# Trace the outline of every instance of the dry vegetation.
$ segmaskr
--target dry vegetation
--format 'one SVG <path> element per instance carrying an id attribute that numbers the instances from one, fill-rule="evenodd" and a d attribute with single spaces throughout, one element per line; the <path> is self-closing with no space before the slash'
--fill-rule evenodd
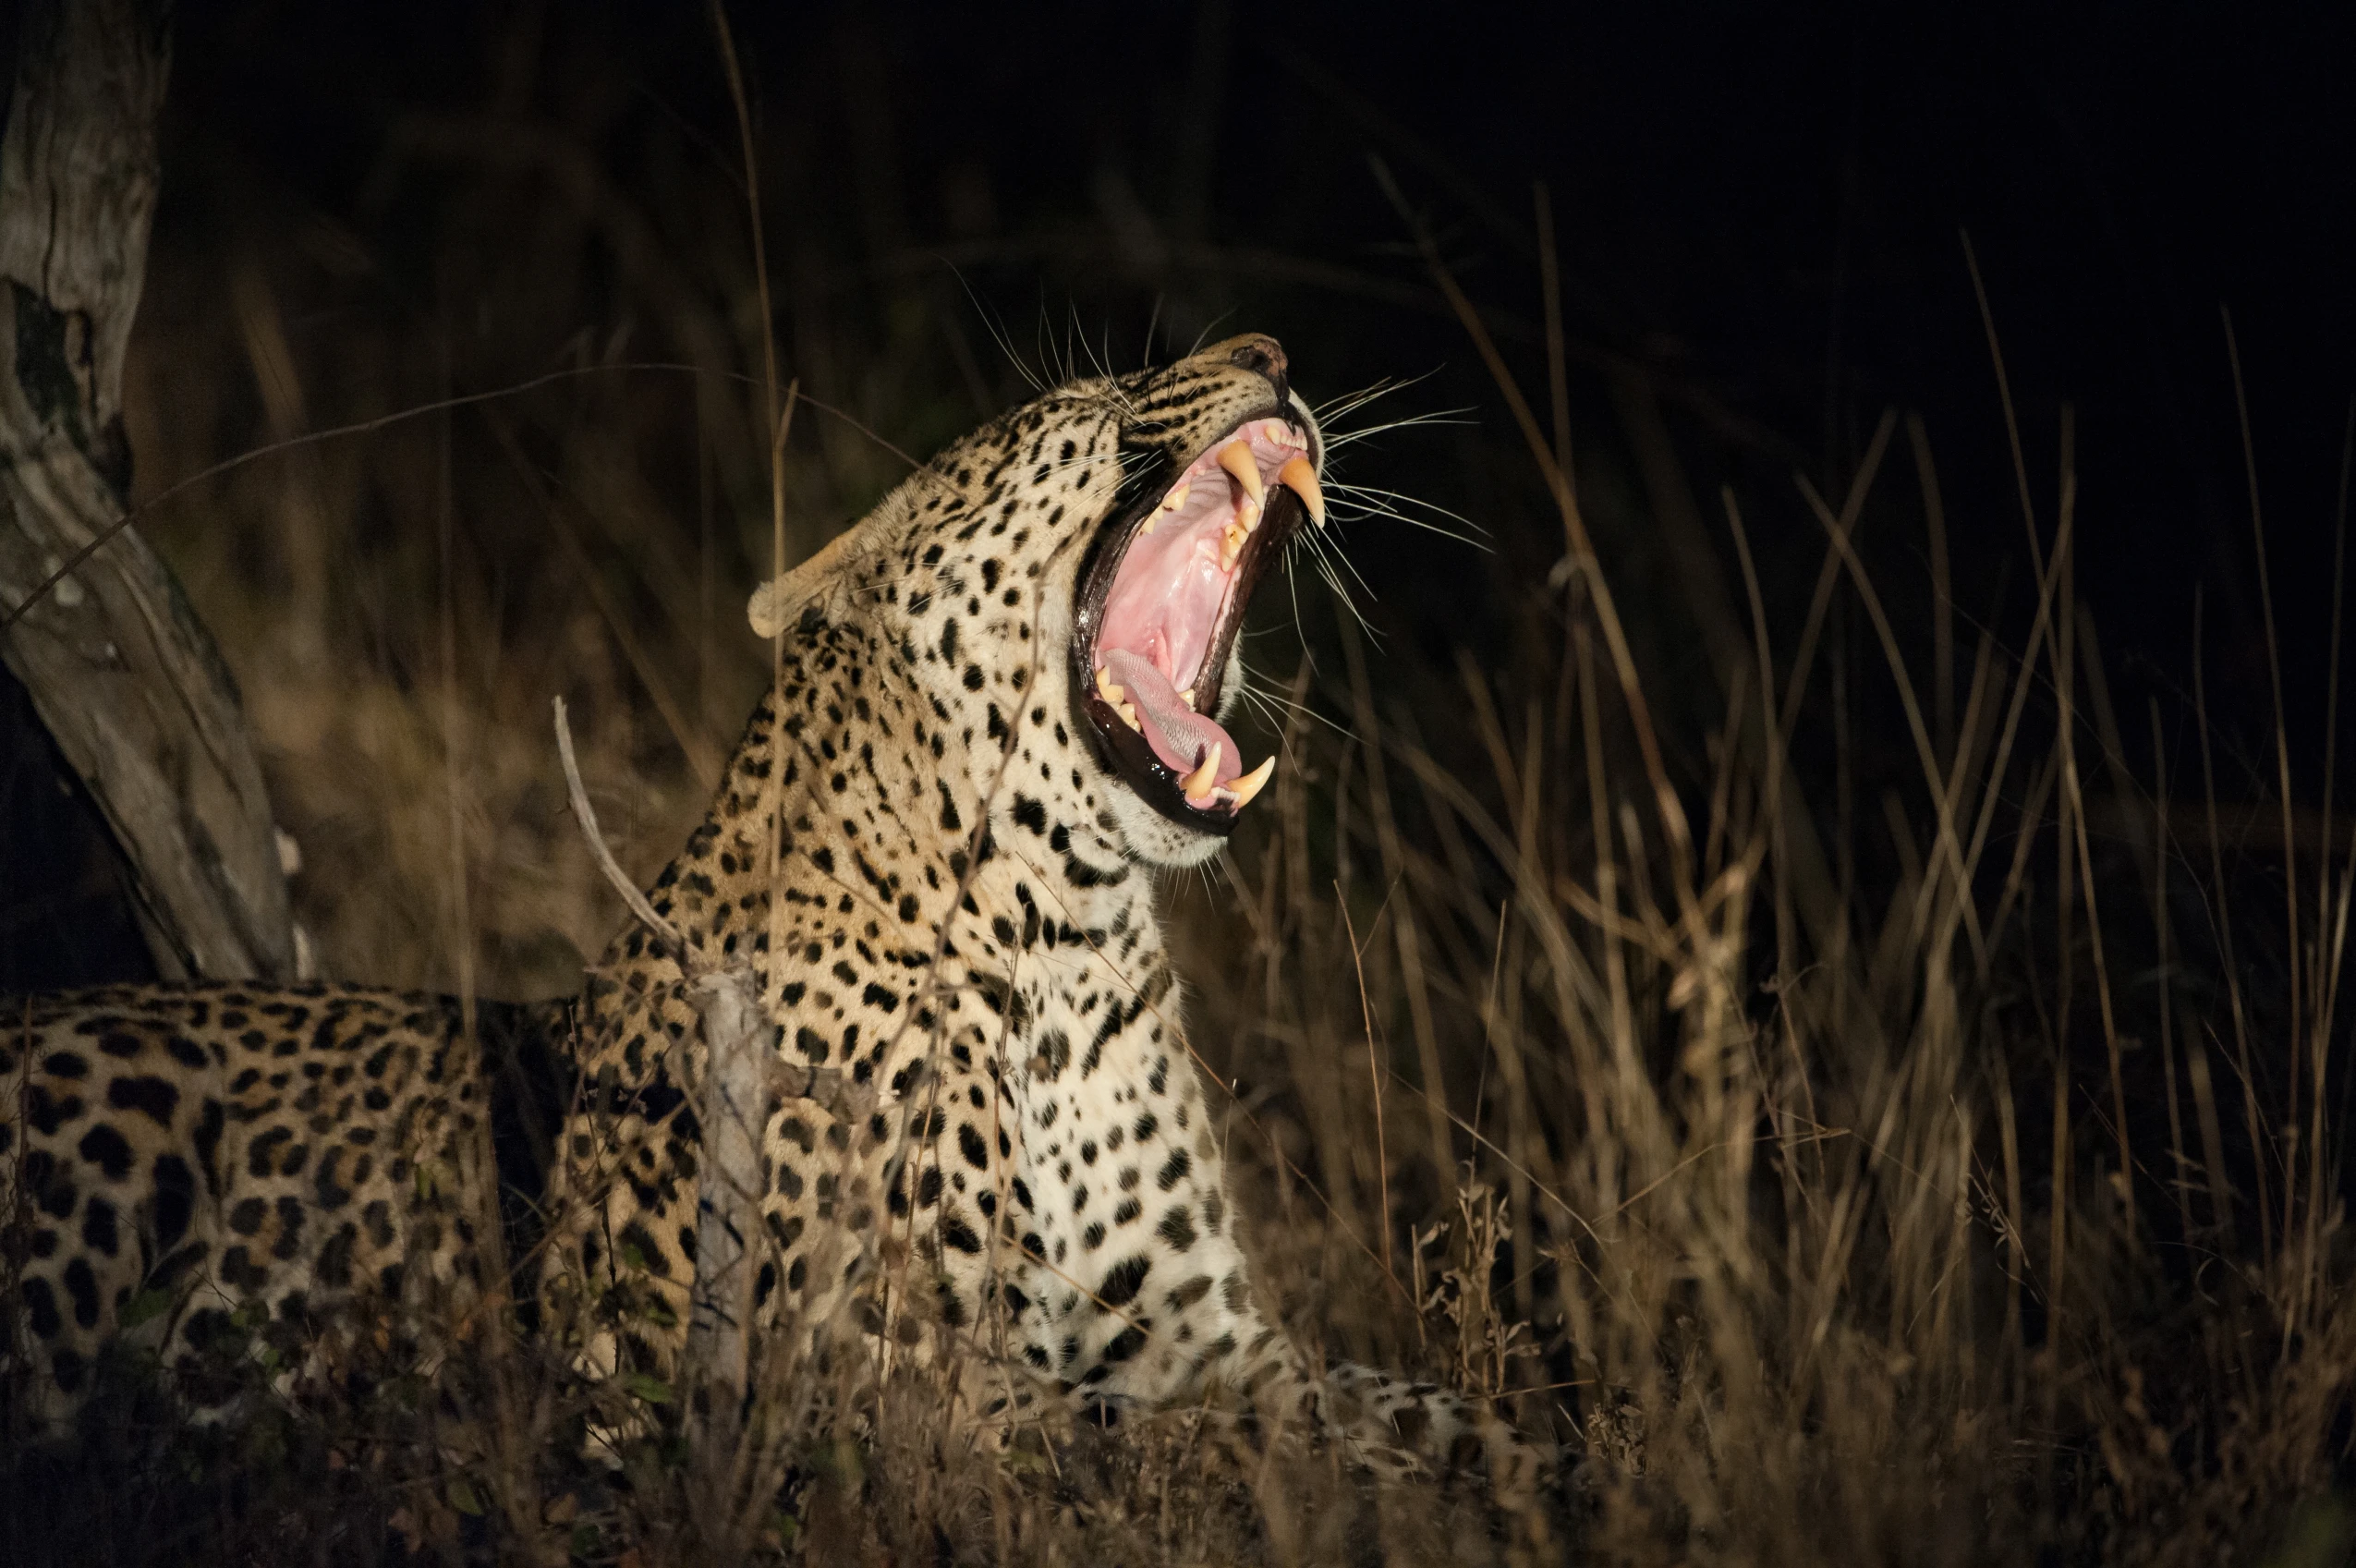
<path id="1" fill-rule="evenodd" d="M 1733 492 L 1693 528 L 1725 564 L 1722 602 L 1698 605 L 1707 667 L 1660 676 L 1651 608 L 1614 602 L 1573 497 L 1562 371 L 1533 351 L 1512 360 L 1533 411 L 1517 419 L 1502 386 L 1451 452 L 1482 527 L 1565 567 L 1542 587 L 1498 572 L 1480 659 L 1370 641 L 1310 568 L 1252 645 L 1280 781 L 1222 870 L 1173 887 L 1197 1051 L 1220 1079 L 1267 1291 L 1305 1341 L 1491 1395 L 1567 1451 L 1556 1535 L 1582 1561 L 2341 1562 L 2356 1539 L 2346 1480 L 2356 1326 L 2338 1160 L 2350 861 L 2323 852 L 2233 858 L 2204 743 L 2189 777 L 2131 777 L 2092 628 L 2074 609 L 2071 468 L 2022 477 L 2036 578 L 1993 631 L 1948 608 L 1893 626 L 1850 538 L 1870 517 L 1944 575 L 1948 544 L 1926 432 L 1889 418 L 1824 498 L 1796 594 L 1763 589 Z M 631 872 L 649 878 L 683 837 L 765 674 L 740 608 L 769 552 L 757 306 L 728 162 L 674 137 L 614 176 L 569 129 L 494 111 L 403 121 L 347 219 L 213 203 L 162 241 L 129 382 L 144 492 L 250 446 L 549 377 L 531 388 L 269 456 L 175 504 L 149 525 L 235 665 L 303 868 L 294 885 L 322 973 L 513 998 L 565 992 L 622 920 L 567 820 L 545 713 L 566 696 L 600 813 Z M 439 1403 L 396 1379 L 365 1401 L 274 1409 L 248 1433 L 166 1442 L 131 1424 L 51 1488 L 55 1561 L 345 1561 L 385 1554 L 657 1563 L 695 1554 L 692 1469 L 674 1442 L 638 1452 L 628 1491 L 586 1489 L 563 1457 L 573 1397 L 528 1352 L 467 1352 Z M 1176 1418 L 981 1457 L 938 1441 L 925 1390 L 902 1383 L 831 1406 L 804 1380 L 774 1421 L 793 1478 L 755 1556 L 808 1562 L 1479 1562 L 1499 1551 L 1477 1497 L 1442 1488 L 1378 1493 L 1306 1452 L 1234 1469 Z M 841 414 L 805 419 L 786 456 L 789 552 L 806 552 L 933 444 L 1022 391 L 978 310 L 941 273 L 834 273 L 811 234 L 843 213 L 788 171 L 775 201 L 783 359 Z M 1340 473 L 1378 485 L 1400 434 L 1340 447 Z M 2270 796 L 2330 796 L 2266 765 Z M 1654 524 L 1602 503 L 1596 531 Z"/>

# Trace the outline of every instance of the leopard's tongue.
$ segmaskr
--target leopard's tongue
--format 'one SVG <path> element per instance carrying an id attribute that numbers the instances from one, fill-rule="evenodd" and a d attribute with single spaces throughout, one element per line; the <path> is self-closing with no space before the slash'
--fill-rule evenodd
<path id="1" fill-rule="evenodd" d="M 1212 787 L 1227 786 L 1243 772 L 1239 748 L 1231 735 L 1214 720 L 1191 709 L 1151 660 L 1130 650 L 1115 649 L 1107 653 L 1103 667 L 1111 681 L 1124 689 L 1125 699 L 1135 706 L 1142 731 L 1160 760 L 1183 775 L 1195 772 L 1214 745 L 1220 749 Z"/>

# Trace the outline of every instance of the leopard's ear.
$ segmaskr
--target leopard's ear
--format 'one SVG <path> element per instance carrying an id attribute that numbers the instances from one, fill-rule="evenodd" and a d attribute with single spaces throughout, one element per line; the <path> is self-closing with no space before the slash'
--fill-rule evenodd
<path id="1" fill-rule="evenodd" d="M 806 602 L 823 590 L 830 578 L 845 568 L 856 553 L 852 542 L 862 530 L 856 525 L 837 536 L 793 569 L 756 589 L 747 605 L 748 620 L 757 636 L 766 639 L 780 636 Z"/>

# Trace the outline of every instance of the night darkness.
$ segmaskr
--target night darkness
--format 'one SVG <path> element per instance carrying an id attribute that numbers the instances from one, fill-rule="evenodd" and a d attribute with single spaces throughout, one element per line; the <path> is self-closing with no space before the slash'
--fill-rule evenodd
<path id="1" fill-rule="evenodd" d="M 960 270 L 1020 349 L 1070 325 L 1135 357 L 1158 298 L 1163 351 L 1213 322 L 1260 323 L 1287 339 L 1313 385 L 1423 374 L 1422 404 L 1504 420 L 1475 359 L 1432 297 L 1366 162 L 1383 156 L 1433 221 L 1474 298 L 1529 340 L 1539 318 L 1530 185 L 1546 181 L 1557 213 L 1568 330 L 1584 347 L 1637 361 L 1668 388 L 1738 417 L 1754 442 L 1703 436 L 1705 459 L 1779 504 L 1789 469 L 1847 473 L 1885 407 L 1924 413 L 1955 520 L 1959 601 L 1979 608 L 2024 556 L 2017 489 L 1961 237 L 1974 247 L 2009 369 L 2042 529 L 2052 532 L 2059 407 L 2076 407 L 2082 590 L 2127 680 L 2186 691 L 2196 589 L 2228 711 L 2265 703 L 2258 574 L 2222 310 L 2238 334 L 2291 709 L 2321 719 L 2335 510 L 2356 363 L 2353 21 L 2336 6 L 2167 6 L 1472 8 L 1439 17 L 1292 7 L 1280 24 L 1229 6 L 756 9 L 739 24 L 763 122 L 785 138 L 781 249 L 830 274 Z M 592 128 L 625 181 L 650 127 L 727 132 L 707 29 L 671 7 L 556 6 L 493 18 L 473 6 L 191 6 L 181 15 L 166 188 L 182 171 L 348 215 L 399 116 L 525 93 Z M 1383 539 L 1361 561 L 1379 585 L 1401 540 Z M 1579 433 L 1609 447 L 1609 409 L 1599 399 Z M 794 200 L 814 203 L 826 233 L 799 232 Z M 1419 606 L 1386 591 L 1388 613 L 1412 623 Z"/>
<path id="2" fill-rule="evenodd" d="M 2318 5 L 1327 6 L 735 5 L 778 371 L 805 394 L 778 468 L 783 553 L 806 557 L 938 449 L 1063 375 L 1169 361 L 1233 333 L 1272 334 L 1311 404 L 1399 383 L 1330 420 L 1330 450 L 1355 617 L 1306 567 L 1258 595 L 1242 744 L 1284 760 L 1220 869 L 1161 880 L 1163 919 L 1271 1316 L 1326 1350 L 1472 1391 L 1582 1458 L 1548 1503 L 1560 1534 L 1622 1562 L 2356 1562 L 2356 1256 L 2346 1241 L 2349 1013 L 2317 925 L 2347 934 L 2355 710 L 2338 567 L 2356 445 L 2356 6 Z M 321 975 L 538 1007 L 572 999 L 625 917 L 586 857 L 548 745 L 549 697 L 564 694 L 614 852 L 646 886 L 700 818 L 771 665 L 736 611 L 771 559 L 761 311 L 735 103 L 702 4 L 207 1 L 173 7 L 159 201 L 122 401 L 138 519 L 234 674 L 286 853 L 295 925 Z M 924 1448 L 842 1392 L 799 1433 L 759 1561 L 1460 1561 L 1508 1530 L 1454 1492 L 1402 1525 L 1361 1491 L 1172 1486 L 1153 1459 L 1032 1472 Z M 645 1444 L 613 1490 L 573 1464 L 589 1398 L 567 1368 L 549 1374 L 529 1455 L 488 1511 L 455 1501 L 445 1427 L 351 1393 L 207 1509 L 236 1455 L 176 1480 L 132 1440 L 112 1460 L 210 1551 L 275 1562 L 277 1518 L 386 1538 L 378 1469 L 401 1549 L 489 1562 L 529 1540 L 588 1563 L 667 1562 L 703 1540 L 679 1445 Z M 15 678 L 0 673 L 0 997 L 158 975 L 128 863 Z M 1596 576 L 1566 557 L 1566 522 L 1442 278 L 1458 286 L 1551 439 L 1547 255 L 1558 258 L 1563 428 Z M 57 1471 L 56 1561 L 113 1506 L 99 1465 Z M 2031 632 L 2071 479 L 2068 639 Z M 1857 482 L 1853 570 L 1837 570 L 1825 523 Z"/>

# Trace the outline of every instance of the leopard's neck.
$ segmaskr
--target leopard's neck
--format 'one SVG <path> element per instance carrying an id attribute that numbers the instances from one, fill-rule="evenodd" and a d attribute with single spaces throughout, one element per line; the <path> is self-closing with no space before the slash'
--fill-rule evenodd
<path id="1" fill-rule="evenodd" d="M 812 1059 L 840 1061 L 860 1050 L 836 1016 L 846 999 L 907 998 L 973 989 L 1007 1026 L 1026 1026 L 1044 1009 L 1012 1001 L 1074 985 L 1167 989 L 1161 936 L 1148 873 L 1123 857 L 1108 818 L 1084 816 L 1034 770 L 1026 779 L 996 705 L 946 702 L 914 678 L 919 666 L 882 626 L 841 620 L 805 622 L 785 652 L 781 678 L 755 710 L 702 822 L 654 882 L 650 902 L 682 934 L 695 969 L 748 965 L 772 1014 Z M 681 967 L 636 924 L 616 938 L 590 979 L 587 1066 L 612 1061 L 621 1082 L 641 1082 L 656 1054 L 694 1036 Z M 999 1050 L 1024 1058 L 1036 1054 L 1027 1027 L 1000 1028 Z"/>

